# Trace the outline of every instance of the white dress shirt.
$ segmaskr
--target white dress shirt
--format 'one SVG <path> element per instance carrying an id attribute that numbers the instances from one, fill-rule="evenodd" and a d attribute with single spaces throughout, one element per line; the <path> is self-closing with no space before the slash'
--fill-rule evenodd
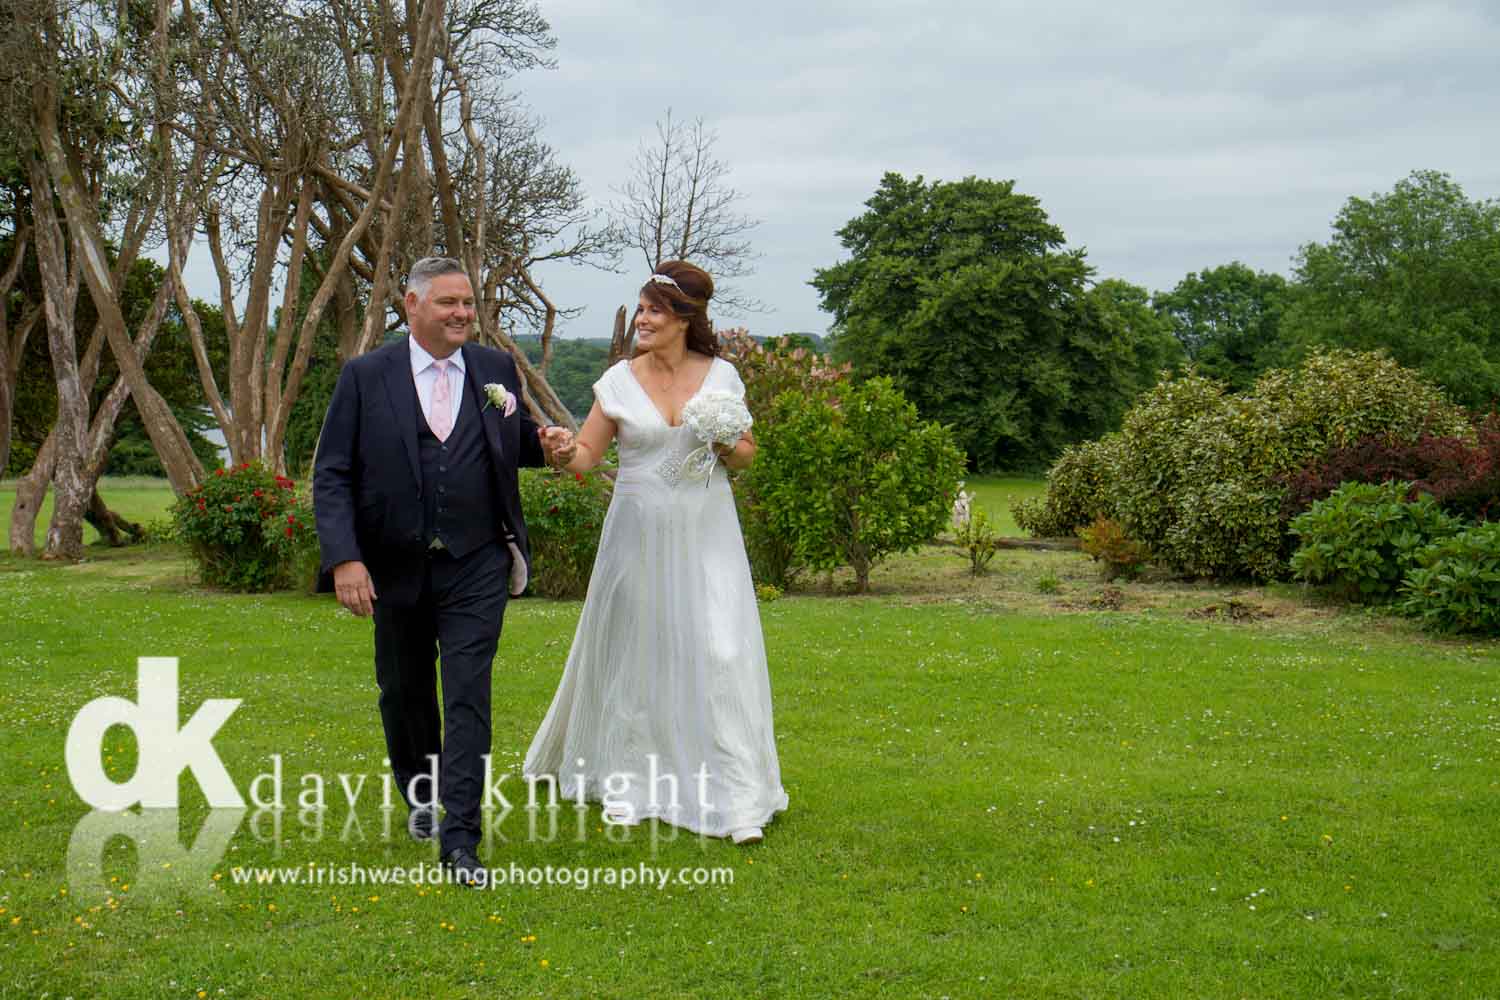
<path id="1" fill-rule="evenodd" d="M 430 405 L 438 373 L 434 358 L 412 337 L 408 337 L 412 371 L 422 413 L 425 420 L 430 411 Z M 452 427 L 456 427 L 463 396 L 465 372 L 463 355 L 460 349 L 445 359 L 449 362 L 447 373 L 450 389 Z"/>

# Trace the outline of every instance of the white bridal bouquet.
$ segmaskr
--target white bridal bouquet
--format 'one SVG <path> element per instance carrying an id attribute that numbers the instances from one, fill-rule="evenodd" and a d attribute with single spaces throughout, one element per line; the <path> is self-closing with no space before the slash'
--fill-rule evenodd
<path id="1" fill-rule="evenodd" d="M 715 444 L 734 445 L 752 425 L 753 420 L 741 397 L 733 393 L 715 390 L 701 392 L 688 401 L 681 413 L 682 423 L 704 444 L 684 458 L 682 473 L 684 478 L 708 480 L 718 457 L 713 448 Z"/>
<path id="2" fill-rule="evenodd" d="M 510 393 L 503 384 L 496 383 L 488 383 L 483 386 L 483 390 L 487 398 L 487 403 L 482 409 L 487 409 L 492 405 L 501 410 L 502 417 L 509 417 L 514 413 L 517 405 L 514 394 Z"/>

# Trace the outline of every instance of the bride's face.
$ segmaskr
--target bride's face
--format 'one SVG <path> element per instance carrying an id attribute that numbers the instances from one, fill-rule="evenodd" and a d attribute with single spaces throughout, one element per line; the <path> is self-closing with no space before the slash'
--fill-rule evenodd
<path id="1" fill-rule="evenodd" d="M 643 295 L 639 299 L 637 314 L 635 318 L 636 342 L 639 349 L 647 351 L 657 350 L 677 344 L 685 338 L 689 322 Z"/>

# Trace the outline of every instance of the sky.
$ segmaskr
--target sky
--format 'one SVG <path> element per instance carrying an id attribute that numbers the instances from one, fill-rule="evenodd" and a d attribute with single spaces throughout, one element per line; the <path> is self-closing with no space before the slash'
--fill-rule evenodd
<path id="1" fill-rule="evenodd" d="M 556 37 L 555 68 L 519 74 L 511 85 L 544 120 L 543 134 L 601 211 L 625 182 L 636 150 L 670 107 L 675 119 L 704 119 L 746 214 L 762 222 L 749 236 L 759 256 L 756 274 L 738 285 L 769 307 L 763 314 L 715 317 L 719 326 L 746 324 L 755 334 L 826 333 L 830 320 L 808 283 L 816 270 L 845 259 L 836 231 L 860 212 L 886 170 L 943 181 L 972 176 L 1016 182 L 1016 190 L 1036 197 L 1072 247 L 1084 247 L 1099 279 L 1119 277 L 1154 290 L 1169 289 L 1188 273 L 1238 260 L 1261 270 L 1289 273 L 1299 245 L 1328 239 L 1332 220 L 1347 198 L 1387 191 L 1414 169 L 1447 171 L 1472 198 L 1500 198 L 1500 3 L 1496 0 L 1332 2 L 1328 0 L 1049 2 L 817 2 L 667 3 L 620 0 L 540 0 Z M 646 273 L 644 260 L 626 257 L 622 274 L 556 264 L 540 273 L 547 291 L 560 305 L 584 309 L 561 330 L 564 336 L 608 336 L 615 308 L 633 299 Z"/>

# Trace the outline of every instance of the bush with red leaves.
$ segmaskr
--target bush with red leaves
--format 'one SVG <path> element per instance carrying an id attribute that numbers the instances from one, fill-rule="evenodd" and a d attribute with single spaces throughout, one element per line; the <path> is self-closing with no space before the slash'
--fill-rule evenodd
<path id="1" fill-rule="evenodd" d="M 1281 514 L 1286 522 L 1307 509 L 1316 501 L 1328 497 L 1344 482 L 1377 483 L 1397 481 L 1412 483 L 1410 500 L 1423 493 L 1432 495 L 1444 512 L 1473 521 L 1500 520 L 1500 413 L 1493 412 L 1476 424 L 1474 441 L 1452 436 L 1425 436 L 1413 442 L 1395 442 L 1379 436 L 1364 438 L 1347 447 L 1330 450 L 1321 460 L 1281 480 L 1288 490 Z"/>

